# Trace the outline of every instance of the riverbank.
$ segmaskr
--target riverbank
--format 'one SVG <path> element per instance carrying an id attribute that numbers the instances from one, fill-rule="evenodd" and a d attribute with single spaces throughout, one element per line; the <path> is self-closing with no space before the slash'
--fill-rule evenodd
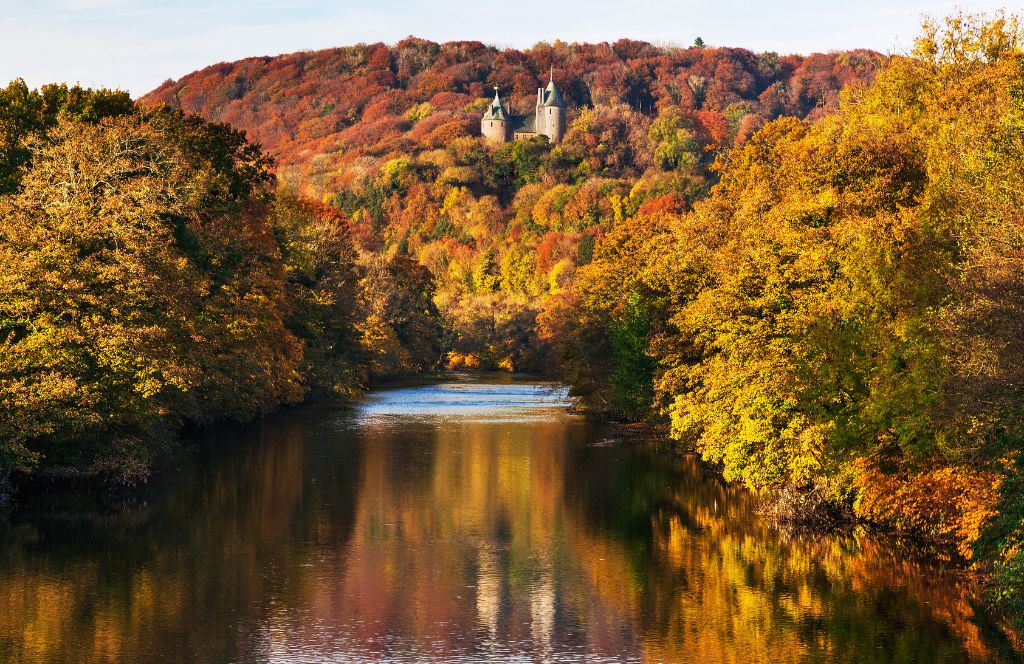
<path id="1" fill-rule="evenodd" d="M 361 249 L 353 239 L 351 220 L 335 208 L 278 188 L 272 160 L 239 129 L 167 108 L 140 107 L 126 92 L 57 84 L 33 91 L 21 79 L 0 90 L 1 143 L 19 148 L 0 152 L 0 352 L 0 491 L 10 496 L 11 481 L 35 474 L 128 485 L 144 481 L 182 430 L 222 420 L 251 420 L 315 394 L 347 395 L 382 377 L 420 372 L 437 365 L 446 333 L 433 300 L 434 286 L 430 270 L 406 256 Z"/>
<path id="2" fill-rule="evenodd" d="M 831 532 L 840 533 L 865 528 L 886 536 L 910 542 L 927 550 L 938 559 L 953 562 L 962 567 L 964 573 L 989 585 L 993 582 L 991 566 L 983 564 L 962 555 L 954 538 L 898 527 L 893 524 L 860 516 L 854 511 L 852 499 L 844 502 L 836 502 L 828 487 L 812 483 L 804 487 L 781 486 L 750 493 L 757 499 L 757 513 L 768 524 L 794 532 Z M 632 443 L 660 443 L 659 448 L 669 455 L 687 455 L 697 459 L 707 473 L 713 474 L 722 481 L 742 487 L 742 483 L 726 480 L 721 464 L 707 463 L 695 448 L 671 440 L 667 425 L 652 423 L 624 423 L 606 419 L 607 413 L 602 415 L 577 401 L 573 411 L 602 422 L 610 440 Z"/>

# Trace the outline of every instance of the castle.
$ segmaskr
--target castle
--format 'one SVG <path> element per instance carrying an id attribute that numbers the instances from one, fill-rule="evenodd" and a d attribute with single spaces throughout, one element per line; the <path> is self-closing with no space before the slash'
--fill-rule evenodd
<path id="1" fill-rule="evenodd" d="M 541 135 L 547 136 L 551 143 L 558 143 L 566 132 L 566 107 L 561 95 L 554 83 L 552 74 L 547 88 L 538 88 L 535 112 L 531 115 L 513 115 L 503 106 L 496 86 L 494 100 L 484 114 L 481 123 L 481 133 L 488 141 L 498 144 L 504 144 L 511 140 L 522 140 Z"/>

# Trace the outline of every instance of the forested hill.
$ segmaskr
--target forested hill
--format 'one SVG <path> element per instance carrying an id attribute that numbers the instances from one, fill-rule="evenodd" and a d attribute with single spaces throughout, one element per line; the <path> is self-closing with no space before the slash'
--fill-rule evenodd
<path id="1" fill-rule="evenodd" d="M 778 116 L 818 119 L 837 106 L 842 87 L 859 87 L 871 79 L 884 58 L 870 51 L 793 56 L 709 47 L 674 48 L 623 39 L 613 44 L 540 44 L 528 50 L 501 50 L 475 42 L 435 43 L 411 37 L 394 46 L 363 45 L 220 64 L 166 84 L 142 99 L 142 104 L 165 104 L 243 129 L 276 158 L 278 181 L 292 189 L 335 206 L 349 219 L 354 239 L 365 254 L 405 255 L 431 270 L 436 287 L 434 298 L 449 329 L 448 367 L 536 370 L 551 366 L 545 345 L 537 338 L 536 317 L 552 297 L 571 288 L 577 268 L 589 262 L 599 241 L 616 223 L 653 209 L 682 211 L 707 193 L 715 180 L 714 159 Z M 490 148 L 479 137 L 480 118 L 497 85 L 519 113 L 531 110 L 538 88 L 552 73 L 569 107 L 567 133 L 557 146 L 542 138 Z"/>
<path id="2" fill-rule="evenodd" d="M 879 61 L 878 54 L 863 50 L 803 56 L 751 52 L 740 48 L 664 47 L 624 39 L 611 44 L 543 43 L 526 50 L 500 49 L 477 42 L 436 43 L 411 37 L 393 46 L 372 44 L 221 63 L 164 84 L 141 99 L 145 103 L 160 102 L 241 128 L 278 159 L 279 175 L 317 195 L 336 193 L 383 156 L 441 147 L 458 138 L 478 135 L 480 116 L 494 85 L 522 112 L 532 107 L 538 85 L 548 78 L 550 68 L 575 118 L 578 108 L 613 108 L 613 121 L 642 126 L 668 106 L 691 114 L 704 144 L 719 149 L 745 137 L 765 121 L 781 115 L 814 116 L 836 103 L 841 86 L 870 79 Z M 624 145 L 607 148 L 622 151 L 610 165 L 644 170 L 650 156 Z"/>

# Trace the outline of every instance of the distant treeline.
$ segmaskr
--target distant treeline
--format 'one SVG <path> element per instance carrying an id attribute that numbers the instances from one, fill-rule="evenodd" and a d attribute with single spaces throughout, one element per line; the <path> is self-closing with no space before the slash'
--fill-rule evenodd
<path id="1" fill-rule="evenodd" d="M 616 123 L 641 124 L 668 107 L 687 114 L 707 144 L 719 148 L 748 135 L 761 123 L 782 115 L 817 117 L 836 104 L 842 86 L 869 81 L 883 56 L 866 50 L 799 56 L 732 48 L 656 46 L 647 42 L 624 39 L 611 43 L 541 43 L 529 49 L 500 49 L 473 41 L 441 43 L 410 37 L 393 46 L 377 43 L 220 63 L 164 84 L 143 98 L 143 103 L 161 103 L 241 128 L 275 155 L 284 178 L 310 192 L 333 194 L 362 180 L 366 169 L 392 153 L 411 154 L 445 147 L 459 139 L 478 135 L 481 115 L 496 87 L 518 112 L 532 111 L 537 91 L 552 73 L 570 109 L 605 108 Z M 617 174 L 644 169 L 650 158 L 647 154 L 633 162 L 629 153 L 644 146 L 608 144 L 603 148 L 618 155 L 609 163 Z"/>

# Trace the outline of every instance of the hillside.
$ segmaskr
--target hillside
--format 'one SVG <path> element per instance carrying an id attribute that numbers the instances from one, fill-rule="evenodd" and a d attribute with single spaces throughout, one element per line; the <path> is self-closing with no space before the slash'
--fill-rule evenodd
<path id="1" fill-rule="evenodd" d="M 711 167 L 717 155 L 741 142 L 766 122 L 785 114 L 815 120 L 837 105 L 841 87 L 869 82 L 883 57 L 867 51 L 783 57 L 733 48 L 663 47 L 625 39 L 612 44 L 540 44 L 528 50 L 501 50 L 475 42 L 434 43 L 411 37 L 394 46 L 362 45 L 219 64 L 163 85 L 140 101 L 165 104 L 243 129 L 276 158 L 279 181 L 311 197 L 331 202 L 350 218 L 357 243 L 368 253 L 406 254 L 429 268 L 438 284 L 436 300 L 452 331 L 450 366 L 524 368 L 546 367 L 548 360 L 535 332 L 535 318 L 549 297 L 569 288 L 577 267 L 590 261 L 596 241 L 617 222 L 650 208 L 681 211 L 706 194 L 715 179 Z M 496 85 L 515 111 L 527 111 L 551 70 L 568 106 L 568 132 L 556 147 L 543 138 L 490 149 L 480 141 L 480 117 Z"/>
<path id="2" fill-rule="evenodd" d="M 739 48 L 659 47 L 645 42 L 621 40 L 613 44 L 539 44 L 527 50 L 502 50 L 476 42 L 436 43 L 410 37 L 396 45 L 372 44 L 221 63 L 166 83 L 141 99 L 146 103 L 160 102 L 241 128 L 276 157 L 288 181 L 322 193 L 333 193 L 350 182 L 345 172 L 367 168 L 365 158 L 441 147 L 460 137 L 479 135 L 479 118 L 494 85 L 521 110 L 530 107 L 538 84 L 546 80 L 551 67 L 570 108 L 617 106 L 648 119 L 669 106 L 694 114 L 710 147 L 721 148 L 759 122 L 782 115 L 813 116 L 834 105 L 842 85 L 871 79 L 879 54 L 863 51 L 781 57 L 773 53 L 756 54 Z M 634 166 L 646 165 L 641 157 Z"/>

